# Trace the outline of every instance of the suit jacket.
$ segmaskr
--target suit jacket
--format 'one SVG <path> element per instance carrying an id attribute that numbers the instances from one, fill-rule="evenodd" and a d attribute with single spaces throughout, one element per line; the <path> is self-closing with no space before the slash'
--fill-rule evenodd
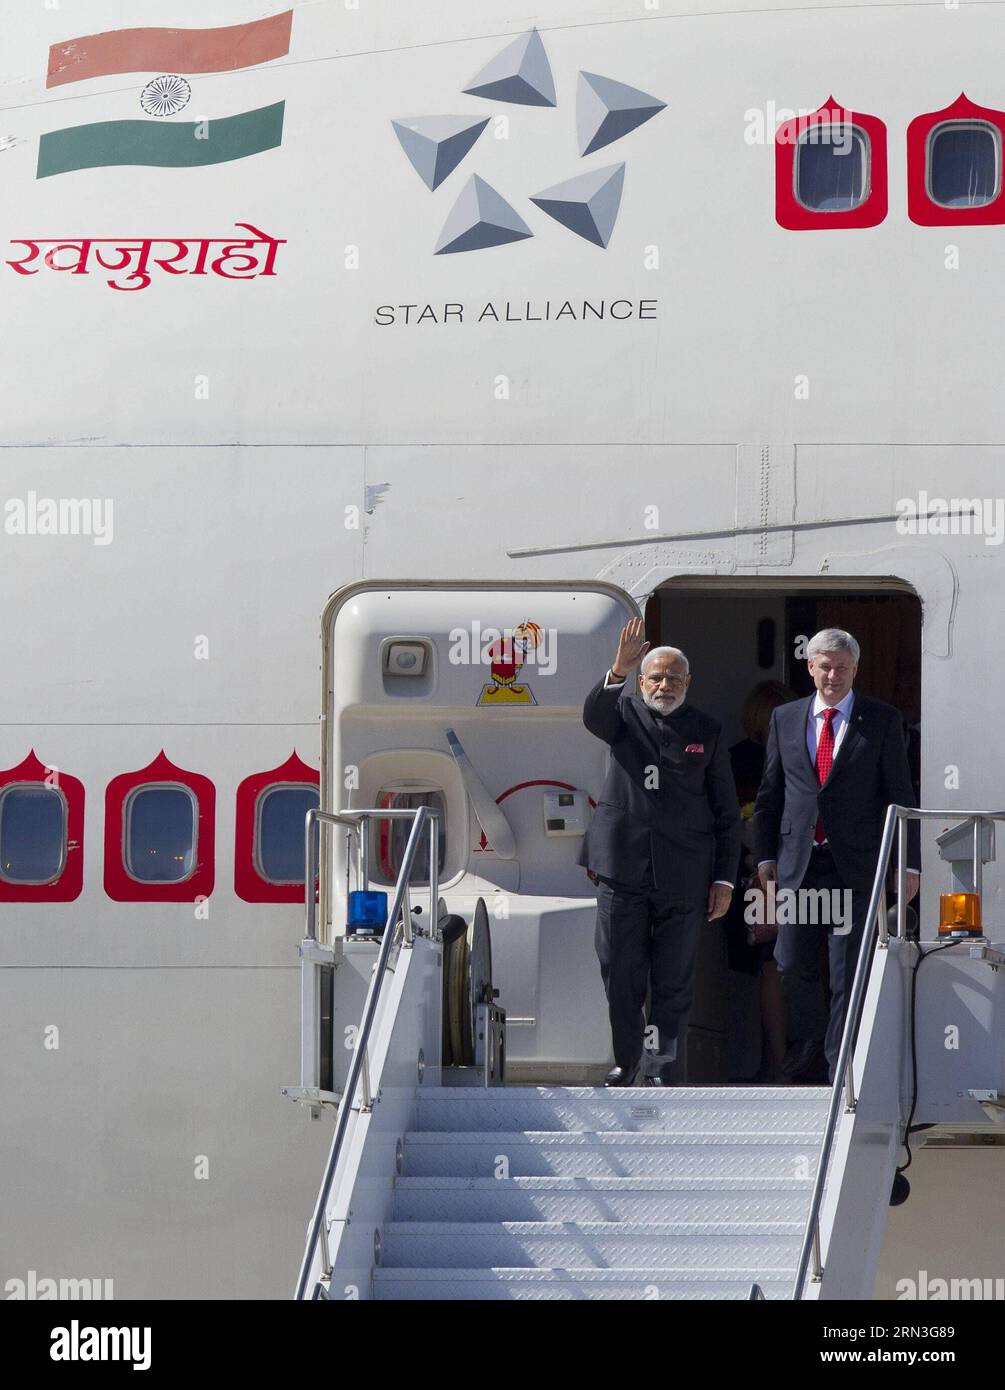
<path id="1" fill-rule="evenodd" d="M 740 846 L 740 816 L 728 755 L 719 722 L 687 703 L 668 717 L 657 714 L 629 689 L 629 682 L 605 690 L 603 680 L 587 696 L 582 717 L 588 730 L 611 746 L 611 764 L 578 861 L 593 872 L 639 888 L 649 868 L 656 887 L 704 899 L 713 880 L 734 881 Z"/>
<path id="2" fill-rule="evenodd" d="M 821 817 L 839 875 L 848 888 L 868 890 L 873 882 L 887 808 L 892 803 L 913 807 L 914 794 L 902 733 L 902 722 L 897 709 L 885 703 L 856 693 L 849 722 L 826 781 L 821 788 L 807 745 L 807 724 L 815 695 L 779 707 L 773 712 L 768 736 L 764 771 L 755 806 L 754 830 L 757 861 L 776 860 L 779 888 L 799 888 L 809 863 L 817 818 Z M 920 823 L 915 821 L 908 824 L 908 865 L 920 866 Z"/>

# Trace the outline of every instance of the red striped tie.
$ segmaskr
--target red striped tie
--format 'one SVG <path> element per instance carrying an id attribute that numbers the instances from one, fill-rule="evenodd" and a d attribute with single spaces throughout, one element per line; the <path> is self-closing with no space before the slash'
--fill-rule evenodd
<path id="1" fill-rule="evenodd" d="M 821 787 L 826 781 L 833 763 L 835 739 L 833 727 L 833 721 L 838 711 L 834 708 L 828 708 L 823 711 L 824 723 L 820 733 L 816 756 L 816 770 Z M 816 844 L 822 844 L 826 837 L 822 816 L 817 821 L 814 838 Z"/>

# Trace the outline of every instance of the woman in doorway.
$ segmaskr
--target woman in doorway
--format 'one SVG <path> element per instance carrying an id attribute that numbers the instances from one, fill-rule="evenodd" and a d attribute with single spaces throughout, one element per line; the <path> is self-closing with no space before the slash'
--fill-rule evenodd
<path id="1" fill-rule="evenodd" d="M 740 719 L 747 737 L 730 748 L 730 759 L 743 821 L 743 840 L 736 880 L 738 890 L 724 921 L 729 969 L 758 978 L 762 1043 L 760 1068 L 747 1080 L 772 1084 L 783 1081 L 782 1064 L 786 1049 L 786 1025 L 782 984 L 773 953 L 777 927 L 772 925 L 750 926 L 745 917 L 749 889 L 760 893 L 750 827 L 754 804 L 763 769 L 768 728 L 774 709 L 797 698 L 791 689 L 777 680 L 765 680 L 752 688 L 746 698 Z"/>

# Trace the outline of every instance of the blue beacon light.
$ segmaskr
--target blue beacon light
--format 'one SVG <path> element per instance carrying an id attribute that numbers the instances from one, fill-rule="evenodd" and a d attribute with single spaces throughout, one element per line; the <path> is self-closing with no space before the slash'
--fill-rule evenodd
<path id="1" fill-rule="evenodd" d="M 346 931 L 347 936 L 362 937 L 382 937 L 388 912 L 388 894 L 382 891 L 358 890 L 349 892 Z"/>

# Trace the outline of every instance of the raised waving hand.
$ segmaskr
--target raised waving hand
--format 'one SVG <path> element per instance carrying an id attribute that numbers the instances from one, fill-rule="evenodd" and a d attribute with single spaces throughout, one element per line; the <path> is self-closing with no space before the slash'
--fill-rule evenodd
<path id="1" fill-rule="evenodd" d="M 625 678 L 641 661 L 651 645 L 644 637 L 644 624 L 642 618 L 634 618 L 627 622 L 621 632 L 616 656 L 611 668 L 613 676 L 617 679 Z"/>

